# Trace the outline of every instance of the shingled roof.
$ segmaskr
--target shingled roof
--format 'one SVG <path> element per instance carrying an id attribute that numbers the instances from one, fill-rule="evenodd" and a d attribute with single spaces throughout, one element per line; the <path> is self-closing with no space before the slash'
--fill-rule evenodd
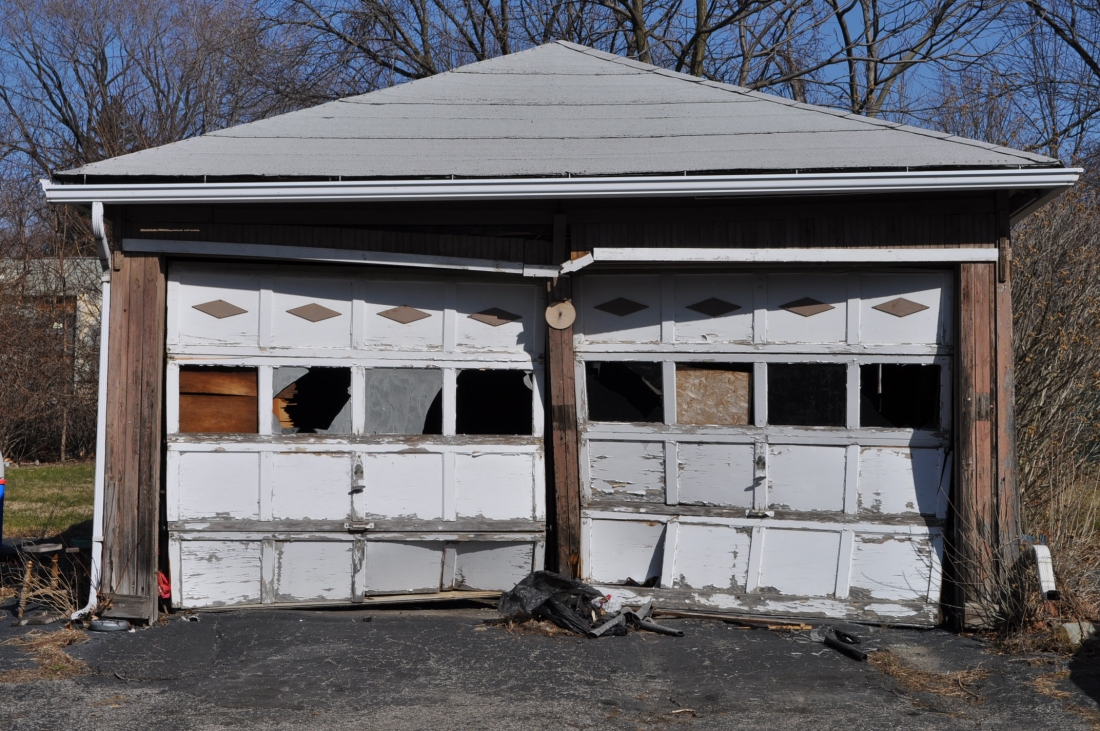
<path id="1" fill-rule="evenodd" d="M 420 80 L 92 164 L 58 174 L 57 178 L 135 178 L 310 179 L 481 178 L 837 171 L 924 170 L 1060 167 L 1058 160 L 914 127 L 886 122 L 680 74 L 574 44 L 558 41 Z"/>

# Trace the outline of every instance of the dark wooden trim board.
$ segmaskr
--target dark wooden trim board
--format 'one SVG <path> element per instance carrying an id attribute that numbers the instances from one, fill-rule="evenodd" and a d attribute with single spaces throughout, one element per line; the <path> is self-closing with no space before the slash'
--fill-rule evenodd
<path id="1" fill-rule="evenodd" d="M 157 614 L 158 523 L 162 457 L 163 374 L 165 350 L 166 267 L 163 257 L 152 255 L 130 255 L 116 252 L 111 288 L 110 335 L 108 350 L 108 383 L 106 412 L 104 502 L 104 548 L 100 600 L 111 605 L 105 615 L 155 621 Z"/>

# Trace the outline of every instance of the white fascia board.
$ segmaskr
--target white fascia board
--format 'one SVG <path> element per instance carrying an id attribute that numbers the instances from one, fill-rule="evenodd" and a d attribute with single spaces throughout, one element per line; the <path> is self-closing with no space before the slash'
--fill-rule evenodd
<path id="1" fill-rule="evenodd" d="M 48 180 L 40 181 L 49 203 L 86 204 L 99 202 L 107 205 L 169 203 L 398 201 L 538 199 L 551 198 L 712 197 L 759 195 L 789 195 L 1026 189 L 1061 189 L 1075 184 L 1082 170 L 1078 168 L 1021 168 L 953 171 L 875 172 L 842 172 L 795 174 L 536 178 L 504 178 L 444 180 L 406 180 L 295 182 L 59 184 Z"/>
<path id="2" fill-rule="evenodd" d="M 128 238 L 121 241 L 123 250 L 133 252 L 188 255 L 192 256 L 307 261 L 324 263 L 393 266 L 440 269 L 456 269 L 550 278 L 559 275 L 557 266 L 525 265 L 521 262 L 385 252 L 290 246 Z"/>
<path id="3" fill-rule="evenodd" d="M 748 248 L 742 249 L 698 248 L 597 248 L 589 254 L 564 264 L 560 271 L 564 274 L 576 271 L 595 263 L 669 263 L 732 264 L 755 263 L 942 263 L 997 262 L 999 251 L 995 248 L 953 248 L 949 249 L 909 248 L 874 249 L 870 248 L 795 248 L 773 249 Z"/>

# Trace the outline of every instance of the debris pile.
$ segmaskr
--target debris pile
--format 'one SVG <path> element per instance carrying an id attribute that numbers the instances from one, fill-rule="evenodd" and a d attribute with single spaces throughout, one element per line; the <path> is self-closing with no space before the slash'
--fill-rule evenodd
<path id="1" fill-rule="evenodd" d="M 618 636 L 627 634 L 631 629 L 642 630 L 674 636 L 684 636 L 682 631 L 659 625 L 650 619 L 653 609 L 652 600 L 648 601 L 636 610 L 625 608 L 616 612 L 609 612 L 605 609 L 610 598 L 585 583 L 547 571 L 536 571 L 524 578 L 512 589 L 501 596 L 498 610 L 503 616 L 517 620 L 536 619 L 547 620 L 562 628 L 587 637 Z"/>

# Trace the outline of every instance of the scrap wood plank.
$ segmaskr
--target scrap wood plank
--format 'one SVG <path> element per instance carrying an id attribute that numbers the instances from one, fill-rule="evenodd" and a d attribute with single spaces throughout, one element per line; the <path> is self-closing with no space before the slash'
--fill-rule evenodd
<path id="1" fill-rule="evenodd" d="M 654 615 L 691 619 L 705 619 L 722 621 L 728 623 L 737 624 L 749 627 L 762 627 L 775 630 L 779 629 L 786 630 L 810 630 L 813 626 L 800 622 L 794 622 L 765 618 L 751 618 L 720 614 L 689 611 L 655 609 Z"/>

